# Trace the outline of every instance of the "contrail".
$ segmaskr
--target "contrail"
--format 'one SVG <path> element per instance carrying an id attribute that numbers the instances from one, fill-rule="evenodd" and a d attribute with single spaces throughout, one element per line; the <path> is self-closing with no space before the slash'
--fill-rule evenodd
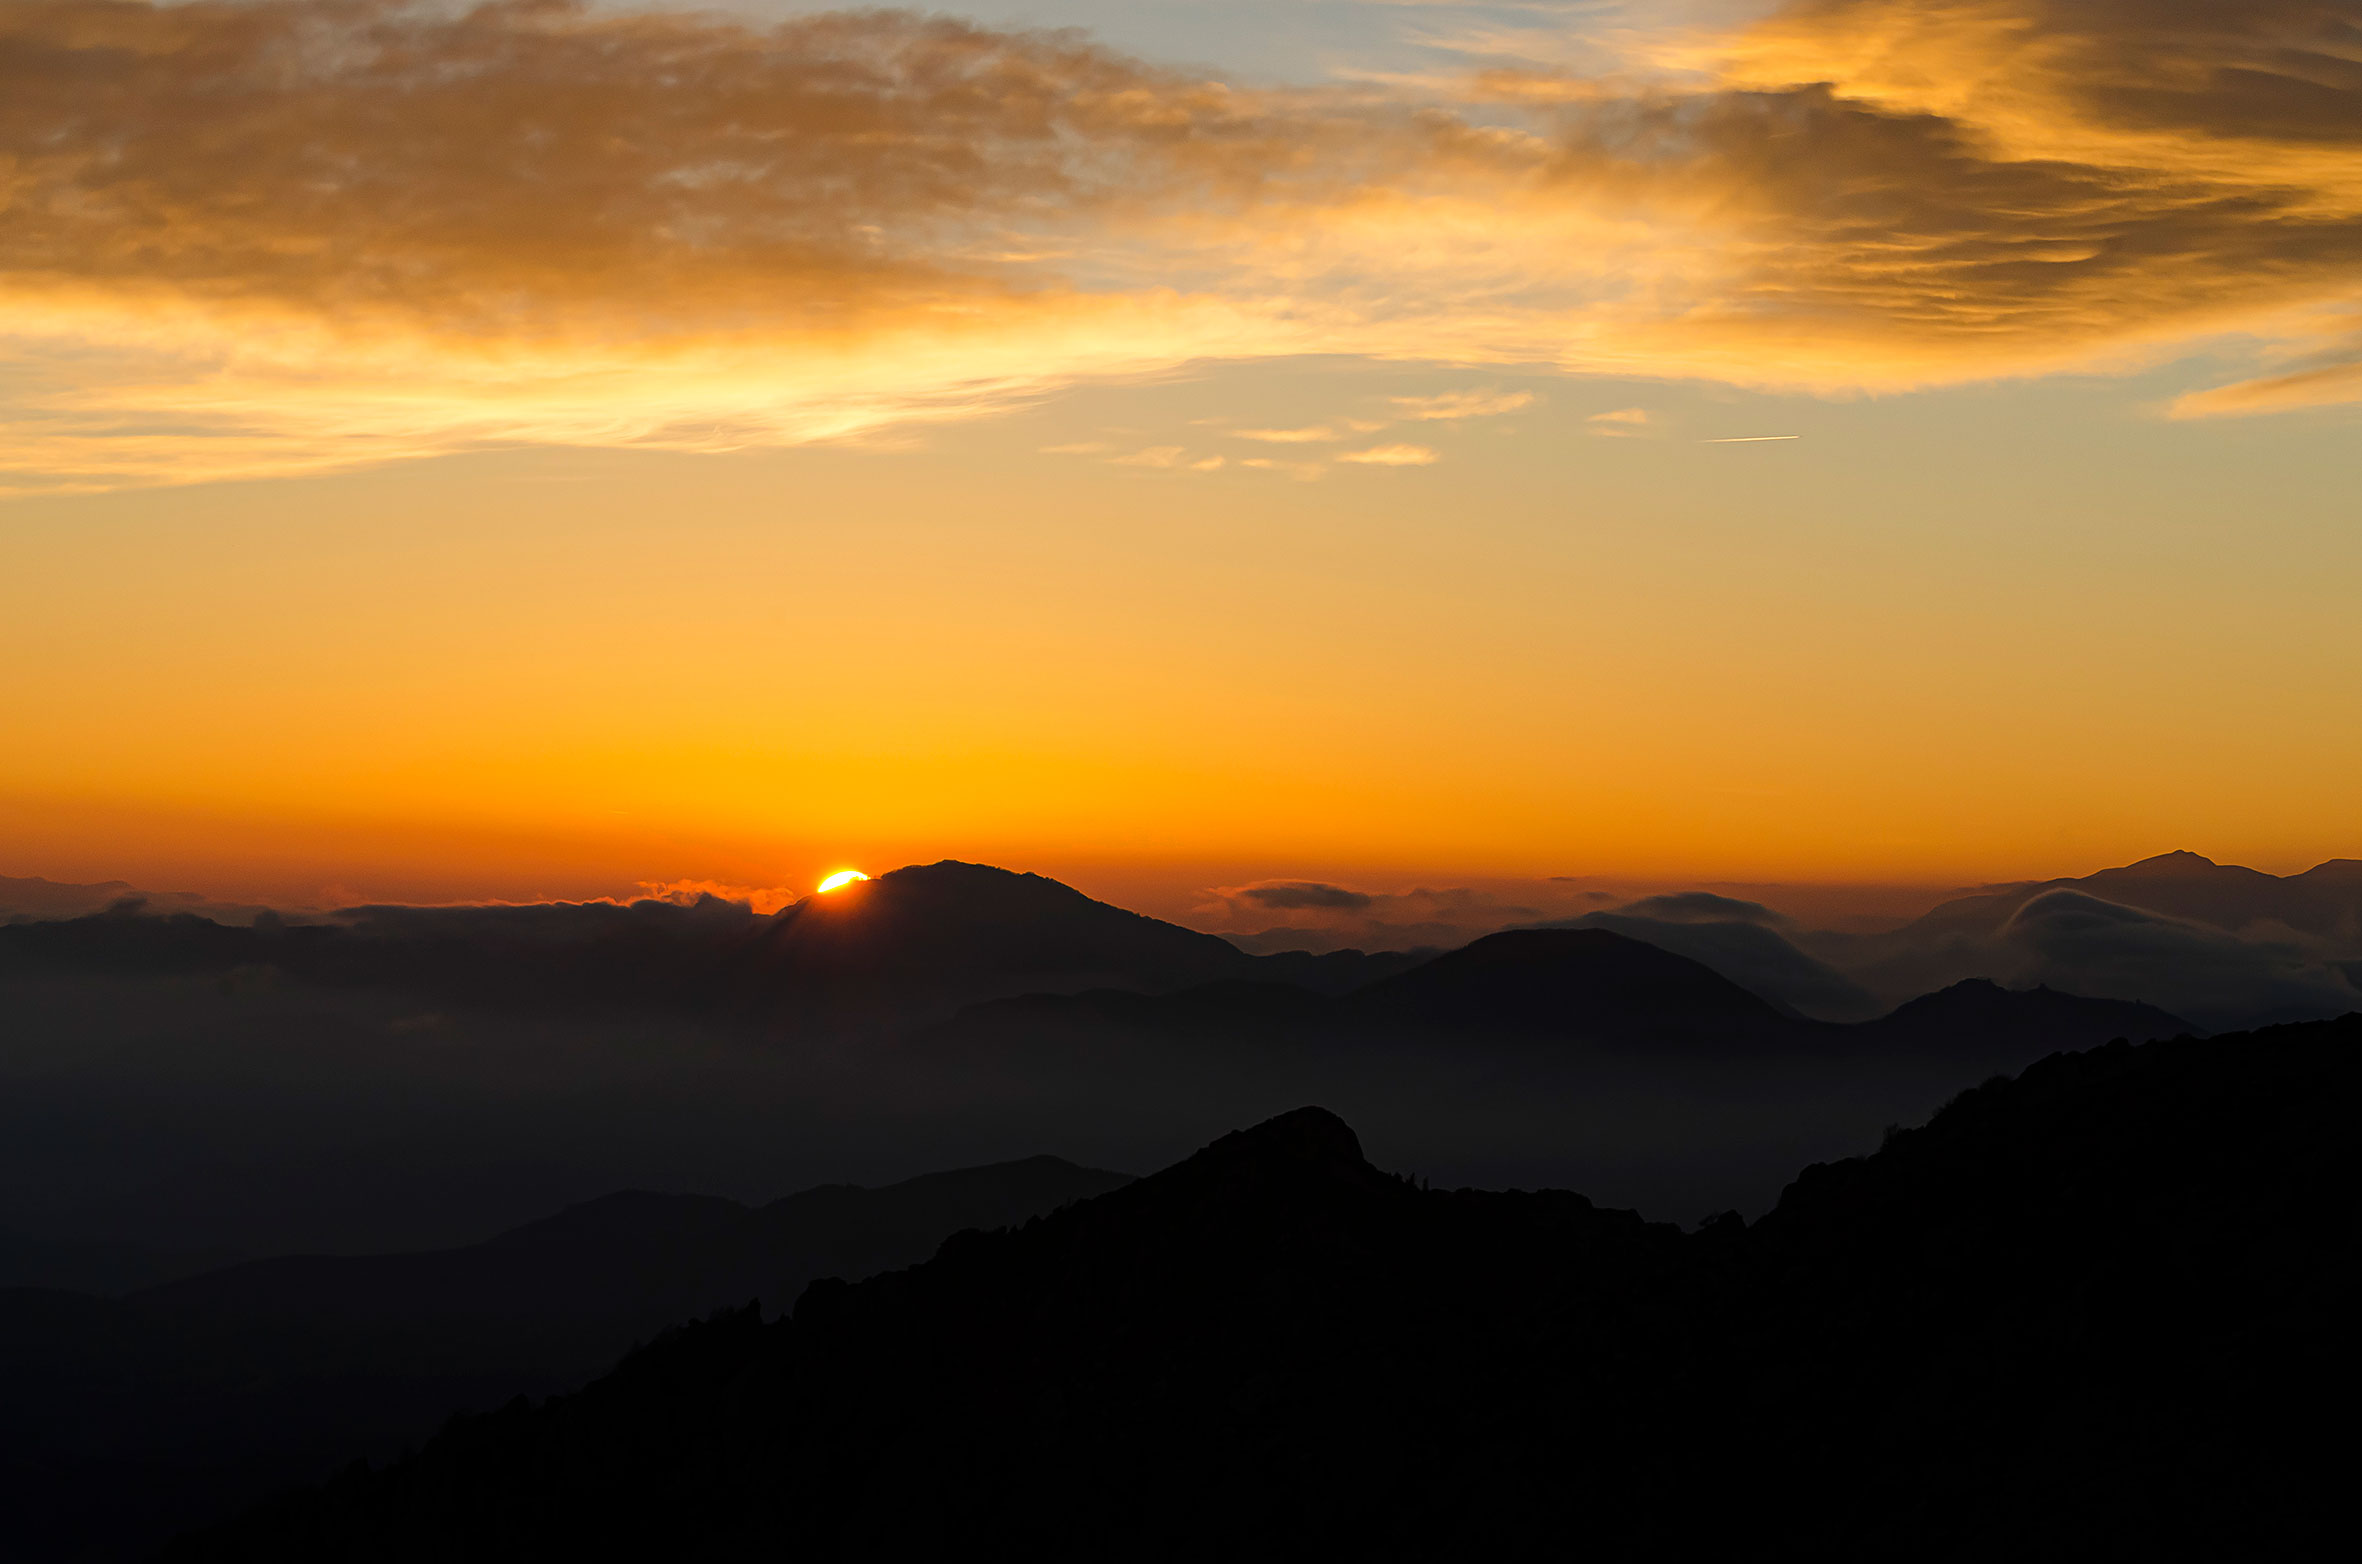
<path id="1" fill-rule="evenodd" d="M 1800 439 L 1801 435 L 1791 435 L 1709 438 L 1700 443 L 1754 443 L 1770 441 L 1782 441 Z"/>

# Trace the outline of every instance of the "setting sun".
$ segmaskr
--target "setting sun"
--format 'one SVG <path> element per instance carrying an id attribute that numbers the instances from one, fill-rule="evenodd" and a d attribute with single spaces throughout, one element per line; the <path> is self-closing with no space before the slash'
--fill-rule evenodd
<path id="1" fill-rule="evenodd" d="M 833 892 L 853 883 L 868 880 L 869 876 L 857 870 L 846 869 L 834 872 L 825 877 L 816 888 L 819 893 Z"/>

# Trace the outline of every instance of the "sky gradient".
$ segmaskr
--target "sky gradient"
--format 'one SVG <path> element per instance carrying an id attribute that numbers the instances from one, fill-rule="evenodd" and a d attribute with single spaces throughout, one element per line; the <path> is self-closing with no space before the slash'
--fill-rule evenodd
<path id="1" fill-rule="evenodd" d="M 2362 564 L 2352 494 L 2362 368 L 2362 38 L 2351 5 L 1873 0 L 1777 6 L 1137 5 L 912 13 L 0 2 L 0 527 L 0 872 L 307 898 L 581 895 L 686 879 L 763 888 L 949 855 L 1043 870 L 1138 903 L 1273 876 L 1392 886 L 1555 875 L 1956 883 L 2076 873 L 2179 846 L 2281 873 L 2354 853 Z"/>

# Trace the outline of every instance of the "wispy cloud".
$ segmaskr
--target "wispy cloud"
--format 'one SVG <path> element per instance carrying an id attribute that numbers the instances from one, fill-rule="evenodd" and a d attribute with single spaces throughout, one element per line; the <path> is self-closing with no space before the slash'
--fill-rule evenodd
<path id="1" fill-rule="evenodd" d="M 1690 32 L 1636 79 L 1535 57 L 1433 82 L 1426 101 L 1365 86 L 1253 90 L 1153 67 L 1057 33 L 1008 33 L 895 11 L 803 16 L 769 27 L 708 15 L 505 0 L 464 11 L 392 0 L 0 0 L 0 353 L 11 389 L 0 431 L 0 488 L 83 488 L 311 471 L 516 441 L 717 449 L 827 439 L 1006 408 L 1088 378 L 1142 375 L 1192 360 L 1331 353 L 1830 390 L 2133 367 L 2235 333 L 2264 345 L 2255 376 L 2182 399 L 2181 416 L 2258 412 L 2362 397 L 2352 320 L 2362 295 L 2362 82 L 2348 10 L 2323 0 L 1801 0 L 1742 28 Z M 1531 394 L 1473 390 L 1397 403 L 1399 419 L 1490 417 Z"/>
<path id="2" fill-rule="evenodd" d="M 1168 470 L 1183 470 L 1199 472 L 1220 471 L 1227 463 L 1227 459 L 1219 454 L 1192 458 L 1183 446 L 1161 445 L 1107 458 L 1114 464 Z"/>
<path id="3" fill-rule="evenodd" d="M 1264 428 L 1227 431 L 1234 438 L 1273 444 L 1297 444 L 1334 442 L 1347 438 L 1347 432 L 1324 425 L 1285 429 Z"/>
<path id="4" fill-rule="evenodd" d="M 1596 436 L 1613 437 L 1634 437 L 1651 433 L 1654 422 L 1652 415 L 1646 410 L 1636 406 L 1591 415 L 1585 420 L 1590 433 Z"/>
<path id="5" fill-rule="evenodd" d="M 1401 411 L 1401 417 L 1416 420 L 1455 420 L 1497 416 L 1525 408 L 1537 400 L 1531 392 L 1505 393 L 1487 390 L 1449 392 L 1427 397 L 1395 397 L 1390 399 Z"/>
<path id="6" fill-rule="evenodd" d="M 1416 444 L 1394 443 L 1340 455 L 1335 459 L 1340 462 L 1393 467 L 1427 465 L 1438 461 L 1438 454 L 1430 448 Z"/>
<path id="7" fill-rule="evenodd" d="M 1239 464 L 1245 468 L 1282 473 L 1300 481 L 1314 481 L 1324 476 L 1326 469 L 1324 464 L 1317 462 L 1295 461 L 1272 458 L 1246 458 Z"/>

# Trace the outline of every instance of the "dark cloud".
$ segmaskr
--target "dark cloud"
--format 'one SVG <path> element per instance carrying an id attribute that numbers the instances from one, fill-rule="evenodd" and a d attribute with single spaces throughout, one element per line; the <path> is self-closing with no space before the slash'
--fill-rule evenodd
<path id="1" fill-rule="evenodd" d="M 1234 894 L 1266 908 L 1360 910 L 1371 907 L 1377 899 L 1371 895 L 1324 883 L 1292 881 L 1253 885 L 1241 889 Z"/>

